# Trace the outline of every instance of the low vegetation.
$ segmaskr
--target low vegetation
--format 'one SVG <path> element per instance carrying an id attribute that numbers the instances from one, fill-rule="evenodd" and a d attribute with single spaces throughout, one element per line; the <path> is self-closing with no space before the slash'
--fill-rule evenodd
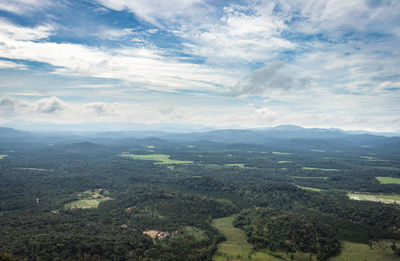
<path id="1" fill-rule="evenodd" d="M 155 165 L 156 164 L 191 164 L 195 163 L 193 161 L 189 161 L 175 160 L 170 159 L 170 155 L 158 154 L 140 155 L 124 153 L 119 156 L 126 157 L 137 160 L 141 160 L 156 161 Z"/>
<path id="2" fill-rule="evenodd" d="M 341 254 L 333 258 L 329 261 L 356 261 L 360 260 L 373 261 L 392 261 L 399 260 L 400 258 L 399 256 L 394 254 L 393 247 L 393 241 L 381 241 L 373 242 L 370 244 L 364 244 L 345 241 L 343 243 Z M 399 245 L 399 242 L 396 243 Z"/>
<path id="3" fill-rule="evenodd" d="M 303 170 L 308 170 L 315 171 L 313 170 L 324 171 L 328 171 L 326 172 L 332 171 L 330 172 L 337 171 L 341 171 L 338 169 L 331 169 L 325 168 L 309 167 L 302 167 Z"/>
<path id="4" fill-rule="evenodd" d="M 247 242 L 247 237 L 244 231 L 240 229 L 233 227 L 232 222 L 236 216 L 223 217 L 225 218 L 214 219 L 212 224 L 215 228 L 221 232 L 225 239 L 226 240 L 218 245 L 217 251 L 212 260 L 218 261 L 239 260 L 263 260 L 270 261 L 281 260 L 264 252 L 260 251 L 254 251 L 252 245 Z"/>
<path id="5" fill-rule="evenodd" d="M 375 194 L 355 193 L 348 193 L 348 196 L 350 199 L 357 200 L 369 201 L 378 202 L 389 204 L 391 204 L 395 203 L 400 204 L 400 195 L 377 194 Z"/>
<path id="6" fill-rule="evenodd" d="M 400 184 L 400 178 L 386 177 L 376 177 L 377 180 L 382 184 Z"/>
<path id="7" fill-rule="evenodd" d="M 101 202 L 108 200 L 112 200 L 111 199 L 108 195 L 109 195 L 109 191 L 102 189 L 98 189 L 94 190 L 88 190 L 84 192 L 78 194 L 77 197 L 80 199 L 69 202 L 64 205 L 65 210 L 66 209 L 80 209 L 97 208 Z"/>
<path id="8" fill-rule="evenodd" d="M 288 156 L 292 154 L 293 153 L 287 152 L 279 152 L 273 151 L 272 154 L 277 155 Z"/>

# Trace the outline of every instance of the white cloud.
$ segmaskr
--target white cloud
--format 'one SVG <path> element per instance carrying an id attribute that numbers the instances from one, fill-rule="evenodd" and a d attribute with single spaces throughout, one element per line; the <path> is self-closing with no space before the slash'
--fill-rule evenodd
<path id="1" fill-rule="evenodd" d="M 32 28 L 30 27 L 24 27 L 16 25 L 11 23 L 6 20 L 0 18 L 0 39 L 7 39 L 17 41 L 31 41 L 43 39 L 49 37 L 54 29 L 51 25 L 40 25 Z"/>
<path id="2" fill-rule="evenodd" d="M 192 8 L 190 7 L 201 5 L 203 1 L 201 0 L 137 0 L 133 1 L 127 0 L 96 0 L 101 4 L 108 8 L 119 11 L 128 10 L 134 13 L 141 19 L 149 23 L 160 26 L 161 24 L 161 20 L 169 20 L 170 23 L 180 16 L 188 16 L 189 13 L 195 12 L 196 8 Z"/>
<path id="3" fill-rule="evenodd" d="M 51 4 L 52 3 L 48 0 L 2 0 L 0 3 L 0 10 L 2 10 L 18 14 L 25 14 L 32 11 L 36 9 L 45 7 Z"/>
<path id="4" fill-rule="evenodd" d="M 108 103 L 104 102 L 86 103 L 79 103 L 65 102 L 56 97 L 51 97 L 34 101 L 27 101 L 3 97 L 0 101 L 0 111 L 2 122 L 20 120 L 35 122 L 70 123 L 97 122 L 110 122 L 143 123 L 147 124 L 162 123 L 212 126 L 222 128 L 236 127 L 249 128 L 269 127 L 284 124 L 296 124 L 308 127 L 332 127 L 333 122 L 335 127 L 346 129 L 361 129 L 373 131 L 395 131 L 400 129 L 400 118 L 398 114 L 390 116 L 374 115 L 349 115 L 345 109 L 338 114 L 329 113 L 329 103 L 326 112 L 312 112 L 296 111 L 285 108 L 270 106 L 257 107 L 244 105 L 228 107 L 216 104 L 210 105 L 206 109 L 200 105 L 193 106 L 189 104 L 185 105 L 150 104 L 144 102 L 138 103 Z M 342 106 L 351 106 L 351 100 L 345 101 Z M 338 100 L 344 97 L 337 97 Z"/>
<path id="5" fill-rule="evenodd" d="M 281 51 L 288 50 L 292 50 L 296 48 L 296 44 L 286 39 L 281 36 L 282 32 L 287 29 L 284 19 L 273 14 L 274 3 L 268 3 L 263 5 L 247 6 L 232 5 L 224 8 L 224 13 L 219 21 L 198 26 L 189 24 L 189 25 L 184 24 L 174 32 L 185 40 L 186 51 L 196 56 L 206 57 L 209 62 L 216 63 L 239 62 L 264 62 L 272 59 Z"/>
<path id="6" fill-rule="evenodd" d="M 37 112 L 44 113 L 49 113 L 49 114 L 58 112 L 64 110 L 66 106 L 64 102 L 63 102 L 58 98 L 54 96 L 52 97 L 40 99 L 37 103 Z"/>
<path id="7" fill-rule="evenodd" d="M 0 69 L 14 69 L 25 70 L 28 68 L 25 65 L 13 62 L 12 61 L 0 60 Z"/>
<path id="8" fill-rule="evenodd" d="M 234 94 L 247 96 L 248 95 L 253 96 L 251 95 L 259 96 L 270 95 L 273 93 L 284 91 L 303 90 L 307 88 L 311 85 L 311 79 L 303 78 L 297 76 L 295 72 L 291 72 L 290 70 L 285 70 L 284 66 L 286 62 L 282 61 L 273 62 L 266 66 L 254 71 L 251 75 L 241 80 L 234 86 L 232 90 Z"/>
<path id="9" fill-rule="evenodd" d="M 117 115 L 113 105 L 102 102 L 96 102 L 94 103 L 90 103 L 85 105 L 85 106 L 87 110 L 95 115 L 102 116 L 113 116 Z"/>
<path id="10" fill-rule="evenodd" d="M 18 59 L 48 63 L 56 67 L 55 73 L 85 76 L 119 79 L 136 85 L 141 88 L 146 88 L 164 91 L 189 90 L 207 91 L 211 90 L 218 91 L 217 85 L 227 86 L 235 82 L 226 71 L 202 65 L 181 62 L 169 56 L 164 57 L 159 49 L 151 49 L 143 47 L 135 48 L 112 49 L 89 47 L 78 44 L 28 41 L 35 39 L 39 39 L 47 36 L 49 32 L 48 28 L 39 27 L 31 28 L 20 27 L 3 21 L 6 26 L 0 28 L 0 57 L 12 59 Z M 15 32 L 11 34 L 9 28 L 13 28 Z"/>

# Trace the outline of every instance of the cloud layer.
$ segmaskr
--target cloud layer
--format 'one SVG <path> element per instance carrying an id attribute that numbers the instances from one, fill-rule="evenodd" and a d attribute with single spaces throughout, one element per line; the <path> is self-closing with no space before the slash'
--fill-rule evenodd
<path id="1" fill-rule="evenodd" d="M 374 126 L 383 130 L 399 130 L 400 101 L 400 19 L 400 2 L 393 0 L 378 1 L 372 0 L 313 0 L 309 1 L 295 0 L 217 1 L 195 0 L 150 1 L 107 0 L 87 1 L 8 0 L 0 2 L 0 98 L 1 121 L 17 119 L 73 122 L 78 121 L 128 121 L 193 123 L 200 122 L 214 125 L 269 126 L 283 123 L 351 128 Z"/>

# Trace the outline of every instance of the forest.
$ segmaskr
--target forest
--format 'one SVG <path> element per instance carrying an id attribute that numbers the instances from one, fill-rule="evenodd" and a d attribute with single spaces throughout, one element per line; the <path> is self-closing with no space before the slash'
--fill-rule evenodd
<path id="1" fill-rule="evenodd" d="M 372 249 L 384 240 L 391 244 L 387 251 L 393 260 L 400 259 L 400 139 L 370 135 L 355 135 L 318 131 L 321 135 L 309 133 L 267 132 L 262 134 L 235 131 L 187 134 L 173 134 L 167 133 L 146 137 L 141 133 L 103 133 L 77 134 L 31 133 L 0 127 L 0 260 L 222 260 L 247 260 L 251 257 L 222 255 L 219 247 L 227 238 L 213 223 L 217 218 L 234 217 L 232 225 L 244 233 L 252 249 L 285 260 L 295 259 L 295 253 L 303 253 L 307 260 L 328 260 L 341 257 L 345 245 L 353 243 L 367 245 Z M 365 195 L 377 201 L 351 199 L 348 195 Z M 393 201 L 385 202 L 385 196 Z"/>

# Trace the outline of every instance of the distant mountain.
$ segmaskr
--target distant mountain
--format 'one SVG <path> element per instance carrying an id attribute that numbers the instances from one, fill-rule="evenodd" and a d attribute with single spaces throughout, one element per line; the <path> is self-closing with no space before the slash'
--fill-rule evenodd
<path id="1" fill-rule="evenodd" d="M 0 127 L 0 138 L 15 137 L 22 137 L 31 136 L 32 134 L 28 132 L 24 131 L 22 131 L 11 128 L 4 127 Z"/>
<path id="2" fill-rule="evenodd" d="M 326 148 L 339 149 L 349 147 L 365 148 L 372 147 L 388 148 L 399 151 L 400 137 L 388 137 L 365 133 L 360 134 L 338 129 L 308 128 L 292 125 L 282 125 L 273 128 L 255 129 L 225 129 L 202 132 L 180 133 L 170 133 L 158 131 L 126 131 L 104 132 L 59 132 L 33 133 L 21 131 L 9 128 L 0 128 L 0 145 L 18 144 L 20 146 L 27 145 L 40 144 L 44 146 L 49 145 L 53 145 L 61 149 L 63 144 L 67 146 L 65 149 L 82 151 L 97 150 L 96 146 L 105 145 L 128 146 L 141 146 L 156 145 L 157 147 L 170 146 L 171 142 L 177 142 L 183 145 L 186 143 L 207 144 L 207 146 L 220 146 L 216 143 L 234 144 L 265 145 L 292 148 L 298 147 L 303 149 L 312 148 Z"/>

